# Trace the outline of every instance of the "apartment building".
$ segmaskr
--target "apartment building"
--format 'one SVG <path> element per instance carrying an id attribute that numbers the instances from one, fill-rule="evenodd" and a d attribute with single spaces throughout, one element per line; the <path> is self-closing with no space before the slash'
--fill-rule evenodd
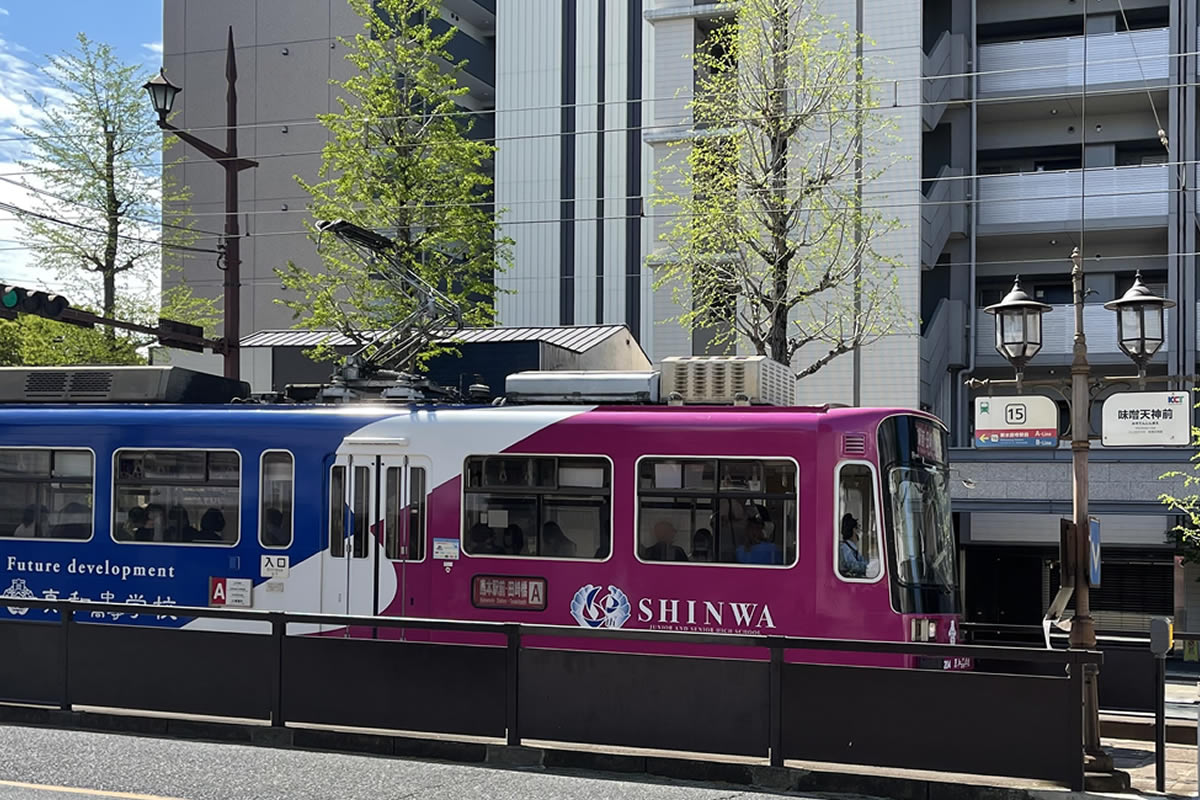
<path id="1" fill-rule="evenodd" d="M 1027 292 L 1054 308 L 1044 317 L 1043 349 L 1025 370 L 1028 377 L 1067 377 L 1074 331 L 1069 255 L 1081 247 L 1086 285 L 1085 331 L 1094 374 L 1127 375 L 1136 371 L 1117 346 L 1115 315 L 1102 306 L 1128 289 L 1137 270 L 1154 290 L 1179 304 L 1167 316 L 1166 343 L 1149 370 L 1160 375 L 1196 372 L 1195 196 L 1183 190 L 1195 173 L 1195 69 L 1198 4 L 1193 0 L 974 0 L 925 0 L 923 22 L 921 324 L 921 402 L 952 423 L 958 476 L 953 489 L 969 615 L 980 619 L 1035 623 L 1057 587 L 1058 520 L 1071 510 L 1070 450 L 1001 452 L 972 448 L 972 393 L 962 387 L 963 378 L 1011 378 L 1013 369 L 994 350 L 994 319 L 982 309 L 1004 297 L 1018 273 Z M 1166 533 L 1175 524 L 1157 498 L 1173 486 L 1158 479 L 1167 470 L 1186 467 L 1187 451 L 1104 449 L 1096 441 L 1091 451 L 1090 508 L 1100 519 L 1104 546 L 1102 587 L 1091 596 L 1100 629 L 1144 628 L 1148 615 L 1189 612 L 1198 617 L 1195 569 L 1179 567 Z M 1091 408 L 1092 434 L 1100 433 L 1100 403 L 1109 393 L 1137 388 L 1125 385 L 1104 388 Z M 1045 391 L 1060 405 L 1061 433 L 1066 437 L 1069 417 L 1063 392 Z"/>

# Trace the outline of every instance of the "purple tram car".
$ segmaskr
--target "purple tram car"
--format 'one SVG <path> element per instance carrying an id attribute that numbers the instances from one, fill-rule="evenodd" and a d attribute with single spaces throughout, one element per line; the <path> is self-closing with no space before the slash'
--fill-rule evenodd
<path id="1" fill-rule="evenodd" d="M 898 408 L 560 404 L 460 406 L 367 404 L 301 405 L 25 402 L 0 404 L 0 597 L 84 598 L 132 604 L 128 613 L 109 613 L 105 622 L 211 628 L 218 622 L 171 615 L 171 605 L 222 605 L 260 609 L 653 630 L 956 643 L 960 614 L 956 548 L 949 499 L 946 428 L 934 416 Z M 2 605 L 0 618 L 39 619 L 46 612 Z M 671 652 L 652 643 L 608 641 L 604 645 Z"/>

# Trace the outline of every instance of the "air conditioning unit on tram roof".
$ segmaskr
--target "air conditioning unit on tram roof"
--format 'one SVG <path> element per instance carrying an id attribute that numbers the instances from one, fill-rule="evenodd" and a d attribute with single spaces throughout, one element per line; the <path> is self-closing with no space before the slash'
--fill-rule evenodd
<path id="1" fill-rule="evenodd" d="M 795 378 L 788 367 L 765 356 L 686 356 L 665 358 L 662 363 L 662 391 L 669 396 L 676 396 L 685 404 L 727 405 L 736 403 L 790 407 L 795 405 Z"/>

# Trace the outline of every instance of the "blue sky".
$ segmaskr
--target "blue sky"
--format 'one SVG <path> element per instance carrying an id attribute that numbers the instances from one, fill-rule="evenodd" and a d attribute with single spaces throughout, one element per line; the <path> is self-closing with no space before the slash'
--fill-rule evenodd
<path id="1" fill-rule="evenodd" d="M 123 61 L 144 63 L 148 69 L 161 64 L 162 0 L 0 0 L 0 141 L 0 160 L 0 176 L 11 175 L 21 168 L 12 162 L 23 156 L 14 126 L 34 124 L 23 96 L 26 90 L 37 93 L 44 82 L 37 69 L 47 56 L 72 47 L 79 32 L 86 33 L 90 39 L 112 45 Z M 0 280 L 43 285 L 46 277 L 30 264 L 27 251 L 20 249 L 19 235 L 9 213 L 0 210 Z M 0 181 L 0 200 L 28 208 L 31 200 L 22 189 Z"/>

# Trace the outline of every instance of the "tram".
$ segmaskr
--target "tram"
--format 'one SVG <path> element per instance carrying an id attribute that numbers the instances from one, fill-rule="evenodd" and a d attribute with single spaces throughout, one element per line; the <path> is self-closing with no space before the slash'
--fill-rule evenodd
<path id="1" fill-rule="evenodd" d="M 172 606 L 210 606 L 571 626 L 899 641 L 955 642 L 960 613 L 948 481 L 946 429 L 933 415 L 900 408 L 794 407 L 643 402 L 635 403 L 540 402 L 497 405 L 0 402 L 0 618 L 39 619 L 48 611 L 3 606 L 3 597 L 75 598 L 131 604 L 105 618 L 108 623 L 211 628 L 218 622 L 172 615 Z"/>

